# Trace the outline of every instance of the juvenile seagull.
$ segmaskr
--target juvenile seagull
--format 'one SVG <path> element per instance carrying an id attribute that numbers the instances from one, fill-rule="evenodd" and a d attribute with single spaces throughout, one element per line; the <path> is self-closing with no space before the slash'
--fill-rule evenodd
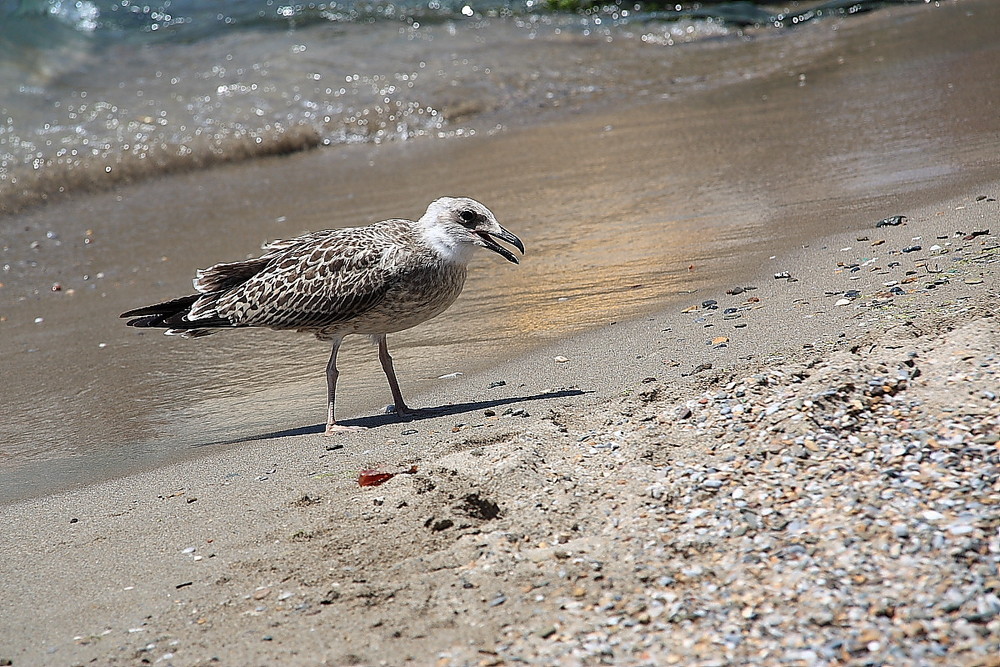
<path id="1" fill-rule="evenodd" d="M 261 257 L 233 263 L 221 263 L 197 272 L 193 285 L 199 293 L 124 312 L 128 326 L 166 328 L 166 334 L 199 337 L 226 329 L 257 327 L 313 333 L 318 339 L 333 343 L 327 370 L 328 403 L 326 435 L 362 428 L 339 425 L 334 418 L 335 393 L 338 374 L 336 358 L 345 335 L 366 334 L 378 345 L 378 355 L 392 394 L 396 413 L 404 416 L 414 413 L 404 402 L 387 348 L 386 335 L 410 328 L 440 314 L 454 302 L 464 287 L 468 263 L 476 246 L 486 248 L 517 264 L 517 256 L 493 239 L 499 239 L 525 252 L 521 240 L 499 224 L 490 209 L 473 199 L 443 197 L 432 202 L 419 220 L 391 219 L 363 227 L 321 231 L 265 245 Z"/>

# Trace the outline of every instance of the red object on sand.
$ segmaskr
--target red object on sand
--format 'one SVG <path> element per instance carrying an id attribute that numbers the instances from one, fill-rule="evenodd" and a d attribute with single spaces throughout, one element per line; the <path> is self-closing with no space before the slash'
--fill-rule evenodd
<path id="1" fill-rule="evenodd" d="M 376 486 L 380 485 L 399 474 L 415 474 L 418 469 L 416 464 L 407 469 L 394 472 L 389 472 L 377 469 L 367 469 L 359 472 L 358 483 L 360 487 Z"/>
<path id="2" fill-rule="evenodd" d="M 395 476 L 397 473 L 387 472 L 375 469 L 361 470 L 358 477 L 358 483 L 360 487 L 375 486 L 380 485 Z"/>

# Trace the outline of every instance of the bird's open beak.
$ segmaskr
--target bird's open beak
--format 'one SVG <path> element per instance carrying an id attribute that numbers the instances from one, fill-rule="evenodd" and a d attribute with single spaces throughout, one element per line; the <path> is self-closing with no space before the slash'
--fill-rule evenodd
<path id="1" fill-rule="evenodd" d="M 480 229 L 475 231 L 482 241 L 482 246 L 500 255 L 512 263 L 518 264 L 520 260 L 509 250 L 492 239 L 496 238 L 515 247 L 523 254 L 525 250 L 522 242 L 518 237 L 501 226 L 497 224 L 495 228 L 487 229 Z"/>

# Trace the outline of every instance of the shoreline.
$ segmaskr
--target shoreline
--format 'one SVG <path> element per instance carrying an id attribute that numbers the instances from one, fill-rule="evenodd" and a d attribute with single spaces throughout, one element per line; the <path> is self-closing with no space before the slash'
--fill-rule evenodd
<path id="1" fill-rule="evenodd" d="M 1000 608 L 988 576 L 971 585 L 948 554 L 977 543 L 974 570 L 995 568 L 1000 555 L 997 485 L 1000 397 L 988 395 L 1000 372 L 1000 325 L 988 306 L 1000 295 L 997 232 L 972 236 L 998 217 L 997 184 L 908 214 L 906 225 L 836 235 L 772 261 L 740 295 L 719 289 L 690 296 L 691 305 L 574 337 L 420 397 L 423 404 L 456 406 L 449 415 L 371 430 L 348 442 L 308 433 L 267 440 L 129 477 L 0 508 L 15 553 L 6 554 L 2 568 L 7 590 L 0 656 L 16 665 L 98 661 L 123 665 L 140 658 L 187 666 L 219 658 L 226 664 L 424 664 L 432 655 L 455 666 L 490 659 L 595 660 L 609 651 L 623 664 L 664 664 L 673 660 L 748 659 L 748 645 L 785 656 L 813 650 L 819 661 L 859 657 L 987 664 L 1000 646 Z M 794 598 L 801 619 L 771 605 L 774 589 L 760 589 L 726 553 L 777 554 L 813 534 L 808 560 L 830 569 L 844 543 L 828 536 L 870 535 L 887 550 L 930 537 L 903 565 L 898 554 L 864 566 L 862 584 L 829 570 L 841 592 L 817 607 L 811 597 Z M 877 476 L 869 462 L 900 446 L 900 458 L 963 447 L 972 458 L 953 484 L 886 498 L 919 500 L 917 509 L 883 525 L 866 512 L 829 514 L 835 504 L 910 477 Z M 747 646 L 718 648 L 733 603 L 710 593 L 713 579 L 738 591 Z M 913 568 L 917 577 L 936 576 L 935 614 L 921 617 L 924 589 L 879 568 Z M 358 470 L 376 467 L 398 470 L 418 467 L 374 489 L 357 487 Z M 948 459 L 923 458 L 921 480 L 954 473 Z M 852 589 L 870 606 L 885 597 L 891 611 L 853 615 Z M 782 645 L 762 627 L 802 630 L 801 644 Z M 775 564 L 768 586 L 793 585 L 796 569 Z M 961 475 L 977 475 L 975 516 Z M 955 623 L 969 630 L 955 647 L 942 642 Z M 824 525 L 816 534 L 790 511 L 796 508 Z M 874 376 L 892 387 L 877 399 L 867 390 Z M 690 616 L 681 601 L 694 599 L 707 614 Z M 914 358 L 924 374 L 897 375 Z M 786 337 L 774 337 L 774 321 L 787 319 Z M 870 247 L 884 250 L 877 262 L 864 260 Z M 726 320 L 725 307 L 738 307 L 741 318 Z M 749 528 L 732 525 L 732 516 L 746 516 Z M 925 248 L 904 254 L 919 235 Z M 898 275 L 905 294 L 889 292 Z M 637 548 L 653 535 L 658 549 Z M 736 497 L 753 501 L 741 515 Z"/>

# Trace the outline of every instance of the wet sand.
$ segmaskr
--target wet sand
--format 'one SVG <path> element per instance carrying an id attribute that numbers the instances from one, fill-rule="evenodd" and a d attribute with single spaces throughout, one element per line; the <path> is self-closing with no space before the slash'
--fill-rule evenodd
<path id="1" fill-rule="evenodd" d="M 660 413 L 769 360 L 782 366 L 807 344 L 810 356 L 866 343 L 891 346 L 901 332 L 877 333 L 907 318 L 946 330 L 976 315 L 998 293 L 994 263 L 975 264 L 938 289 L 923 288 L 937 261 L 929 247 L 996 221 L 996 180 L 995 48 L 990 37 L 997 10 L 984 2 L 901 9 L 838 25 L 840 44 L 807 67 L 673 103 L 670 99 L 462 141 L 323 151 L 141 184 L 110 195 L 77 198 L 24 216 L 26 238 L 45 228 L 46 216 L 85 211 L 90 222 L 144 213 L 132 236 L 103 237 L 94 227 L 86 266 L 49 265 L 66 289 L 13 304 L 4 325 L 20 336 L 38 307 L 74 344 L 35 329 L 32 355 L 3 342 L 5 362 L 18 380 L 4 391 L 19 419 L 6 422 L 5 438 L 50 438 L 69 463 L 61 477 L 59 461 L 11 465 L 4 471 L 5 493 L 25 497 L 80 480 L 81 460 L 100 464 L 96 477 L 184 456 L 190 459 L 90 486 L 5 505 L 4 609 L 0 658 L 19 664 L 152 660 L 195 665 L 218 655 L 226 663 L 393 662 L 400 651 L 420 665 L 456 643 L 497 651 L 506 622 L 521 623 L 534 598 L 521 594 L 491 607 L 496 591 L 483 589 L 486 608 L 502 612 L 468 624 L 421 587 L 459 582 L 473 544 L 500 531 L 554 544 L 560 536 L 534 535 L 531 496 L 549 477 L 503 466 L 552 445 L 559 414 L 599 441 L 641 427 L 616 415 L 621 396 L 639 396 L 648 377 L 665 387 L 655 406 Z M 376 415 L 384 392 L 373 352 L 358 343 L 345 355 L 342 419 L 377 428 L 338 442 L 318 435 L 323 346 L 264 333 L 222 343 L 139 337 L 107 316 L 181 289 L 193 269 L 239 251 L 191 212 L 226 221 L 229 233 L 259 240 L 420 209 L 441 185 L 484 200 L 529 246 L 524 264 L 516 269 L 477 259 L 465 296 L 447 316 L 400 337 L 393 347 L 405 391 L 414 405 L 446 406 L 445 416 L 403 424 Z M 889 312 L 836 304 L 852 286 L 849 264 L 867 262 L 879 238 L 901 261 L 888 278 L 866 271 L 865 301 L 912 269 L 922 280 Z M 551 469 L 556 478 L 582 466 L 591 484 L 564 514 L 593 516 L 610 507 L 622 483 L 605 465 L 569 455 Z M 374 490 L 355 487 L 360 468 L 413 466 L 420 471 Z M 717 311 L 697 312 L 708 298 L 743 311 L 739 329 Z M 85 270 L 104 273 L 96 290 L 72 281 Z M 961 242 L 968 253 L 988 251 L 994 235 Z M 907 214 L 908 225 L 875 231 L 876 220 Z M 498 524 L 489 503 L 477 505 L 470 497 L 489 497 L 502 509 Z M 724 291 L 737 286 L 760 288 L 731 298 Z M 463 501 L 477 506 L 463 514 L 448 509 Z M 786 270 L 799 282 L 776 281 L 772 275 Z M 172 230 L 154 217 L 178 220 Z M 711 378 L 695 371 L 710 362 Z"/>

